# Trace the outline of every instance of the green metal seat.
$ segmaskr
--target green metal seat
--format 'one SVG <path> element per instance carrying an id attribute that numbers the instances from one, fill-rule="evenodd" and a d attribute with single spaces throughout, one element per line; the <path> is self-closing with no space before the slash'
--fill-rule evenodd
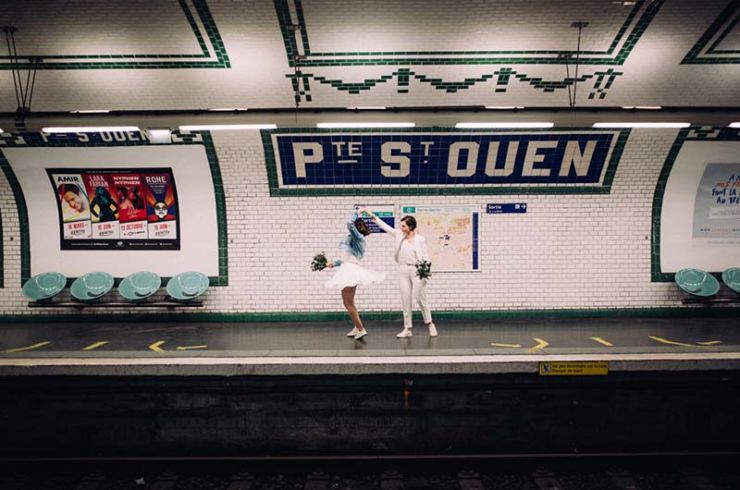
<path id="1" fill-rule="evenodd" d="M 22 289 L 24 296 L 30 300 L 35 301 L 44 301 L 49 300 L 55 296 L 64 289 L 67 280 L 65 276 L 57 272 L 45 272 L 34 276 L 25 283 Z"/>
<path id="2" fill-rule="evenodd" d="M 208 289 L 210 282 L 207 276 L 199 272 L 190 271 L 181 273 L 171 278 L 167 284 L 166 289 L 169 296 L 178 301 L 190 301 L 202 295 Z"/>
<path id="3" fill-rule="evenodd" d="M 709 297 L 713 296 L 719 291 L 720 287 L 719 281 L 715 277 L 703 270 L 691 268 L 684 268 L 675 273 L 675 281 L 679 288 L 694 296 L 703 297 Z"/>
<path id="4" fill-rule="evenodd" d="M 101 298 L 113 288 L 114 283 L 114 279 L 111 274 L 104 272 L 91 272 L 77 278 L 72 284 L 70 288 L 71 295 L 76 299 L 83 302 L 88 302 L 95 301 Z"/>
<path id="5" fill-rule="evenodd" d="M 733 267 L 725 270 L 722 274 L 722 280 L 725 284 L 729 288 L 733 291 L 740 294 L 740 267 Z"/>
<path id="6" fill-rule="evenodd" d="M 121 296 L 128 301 L 135 302 L 143 301 L 154 294 L 161 287 L 161 278 L 155 273 L 146 271 L 142 271 L 131 274 L 122 280 L 118 287 L 118 291 Z"/>

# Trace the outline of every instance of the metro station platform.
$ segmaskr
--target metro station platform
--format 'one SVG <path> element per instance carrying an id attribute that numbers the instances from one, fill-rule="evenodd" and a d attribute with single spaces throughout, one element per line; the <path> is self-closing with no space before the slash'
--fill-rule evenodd
<path id="1" fill-rule="evenodd" d="M 538 372 L 538 362 L 550 360 L 579 360 L 608 361 L 610 371 L 628 370 L 682 370 L 737 369 L 740 365 L 740 316 L 689 318 L 568 318 L 436 320 L 440 336 L 432 339 L 423 325 L 415 327 L 413 338 L 399 340 L 394 336 L 400 329 L 398 321 L 366 321 L 369 335 L 358 341 L 344 335 L 352 326 L 346 321 L 217 323 L 175 322 L 95 323 L 17 323 L 0 325 L 0 375 L 48 374 L 131 375 L 341 375 L 399 373 L 433 374 L 438 373 L 515 373 Z"/>
<path id="2" fill-rule="evenodd" d="M 424 328 L 416 328 L 411 339 L 396 339 L 399 321 L 366 320 L 369 335 L 359 341 L 346 337 L 347 321 L 240 323 L 133 322 L 127 323 L 8 323 L 0 326 L 0 433 L 5 443 L 0 449 L 0 459 L 15 458 L 254 457 L 356 457 L 489 455 L 493 456 L 655 454 L 740 454 L 740 427 L 735 422 L 740 409 L 740 318 L 733 316 L 683 318 L 436 319 L 440 337 L 430 338 Z M 599 367 L 600 373 L 575 370 L 553 375 L 559 361 Z"/>

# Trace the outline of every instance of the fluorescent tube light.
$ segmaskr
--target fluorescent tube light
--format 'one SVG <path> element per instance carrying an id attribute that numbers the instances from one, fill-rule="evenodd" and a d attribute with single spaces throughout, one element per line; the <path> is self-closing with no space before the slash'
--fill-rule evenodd
<path id="1" fill-rule="evenodd" d="M 523 109 L 526 107 L 522 106 L 485 106 L 486 109 L 493 110 L 518 110 Z"/>
<path id="2" fill-rule="evenodd" d="M 77 110 L 75 111 L 69 111 L 73 114 L 98 114 L 109 113 L 112 111 L 108 110 Z"/>
<path id="3" fill-rule="evenodd" d="M 41 130 L 46 133 L 80 133 L 103 132 L 119 132 L 140 131 L 140 128 L 136 126 L 81 126 L 77 127 L 45 127 Z"/>
<path id="4" fill-rule="evenodd" d="M 335 129 L 333 128 L 411 128 L 415 126 L 415 123 L 411 122 L 332 122 L 328 123 L 319 123 L 315 126 L 319 128 Z"/>
<path id="5" fill-rule="evenodd" d="M 661 110 L 663 106 L 622 106 L 622 109 L 627 110 Z"/>
<path id="6" fill-rule="evenodd" d="M 171 130 L 168 128 L 154 128 L 152 129 L 148 129 L 149 138 L 152 143 L 171 143 Z"/>
<path id="7" fill-rule="evenodd" d="M 387 108 L 384 106 L 359 106 L 355 107 L 347 107 L 348 110 L 384 110 Z"/>
<path id="8" fill-rule="evenodd" d="M 733 122 L 729 124 L 730 129 L 731 128 L 740 128 L 740 122 Z"/>
<path id="9" fill-rule="evenodd" d="M 212 109 L 208 109 L 208 111 L 215 112 L 227 112 L 242 111 L 246 111 L 249 109 L 247 108 L 210 108 Z"/>
<path id="10" fill-rule="evenodd" d="M 207 130 L 211 131 L 222 130 L 249 130 L 272 129 L 277 129 L 277 124 L 201 124 L 199 125 L 185 125 L 179 126 L 179 131 L 194 131 Z"/>
<path id="11" fill-rule="evenodd" d="M 555 124 L 551 122 L 460 122 L 455 125 L 456 128 L 465 129 L 479 129 L 502 128 L 552 128 Z"/>
<path id="12" fill-rule="evenodd" d="M 594 123 L 592 127 L 597 128 L 685 128 L 690 126 L 690 123 L 686 122 L 597 122 L 599 123 Z"/>

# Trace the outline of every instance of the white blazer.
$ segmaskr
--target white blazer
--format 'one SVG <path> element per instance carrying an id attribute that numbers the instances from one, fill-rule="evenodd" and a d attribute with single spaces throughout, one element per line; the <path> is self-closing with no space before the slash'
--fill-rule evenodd
<path id="1" fill-rule="evenodd" d="M 403 232 L 399 229 L 393 228 L 381 220 L 375 220 L 379 227 L 388 233 L 394 235 L 395 239 L 394 254 L 394 262 L 399 263 L 399 255 L 405 236 Z M 421 234 L 415 234 L 413 245 L 415 254 L 415 258 L 417 262 L 423 260 L 429 261 L 429 254 L 425 238 Z M 408 265 L 410 264 L 398 264 L 401 265 Z"/>

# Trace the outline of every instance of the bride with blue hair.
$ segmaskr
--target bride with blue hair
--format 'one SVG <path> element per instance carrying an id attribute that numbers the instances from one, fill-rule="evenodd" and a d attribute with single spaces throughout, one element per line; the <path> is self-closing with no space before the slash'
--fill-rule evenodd
<path id="1" fill-rule="evenodd" d="M 328 288 L 342 290 L 343 303 L 354 324 L 354 328 L 347 333 L 347 337 L 354 337 L 357 341 L 368 333 L 363 324 L 354 302 L 355 293 L 358 285 L 367 285 L 383 281 L 386 274 L 368 269 L 359 264 L 365 253 L 366 248 L 365 237 L 371 234 L 368 225 L 358 214 L 356 209 L 347 222 L 348 236 L 339 244 L 342 251 L 342 259 L 327 264 L 327 268 L 336 268 L 335 275 L 324 284 Z"/>

